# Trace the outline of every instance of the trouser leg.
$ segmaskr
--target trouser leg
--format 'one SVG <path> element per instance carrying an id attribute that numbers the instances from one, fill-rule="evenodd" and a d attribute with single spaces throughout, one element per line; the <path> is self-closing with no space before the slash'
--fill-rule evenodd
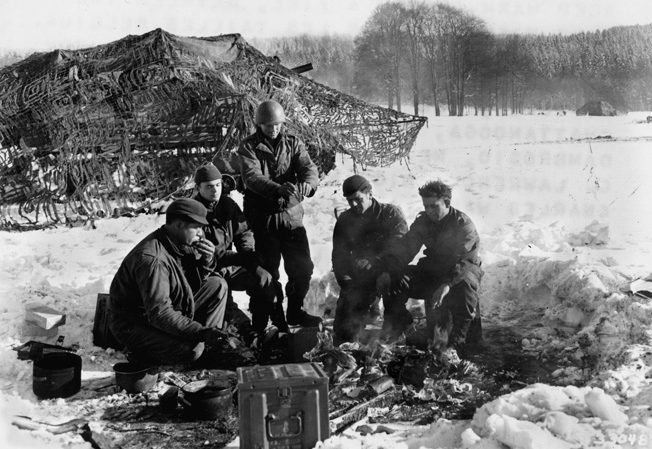
<path id="1" fill-rule="evenodd" d="M 286 292 L 288 300 L 288 314 L 298 314 L 302 308 L 304 299 L 309 289 L 314 266 L 311 259 L 308 238 L 304 227 L 300 227 L 292 230 L 285 230 L 282 232 L 283 242 L 281 249 L 283 257 L 285 270 L 288 277 L 288 281 L 286 285 Z"/>
<path id="2" fill-rule="evenodd" d="M 118 338 L 125 346 L 130 361 L 144 363 L 150 363 L 159 365 L 164 364 L 185 364 L 190 363 L 198 359 L 204 350 L 204 343 L 191 343 L 180 338 L 164 332 L 150 326 L 141 326 L 137 325 L 120 331 Z"/>
<path id="3" fill-rule="evenodd" d="M 471 327 L 474 322 L 476 327 L 473 331 L 478 332 L 477 326 L 479 326 L 479 297 L 477 288 L 464 281 L 462 281 L 454 286 L 444 300 L 447 309 L 449 310 L 452 317 L 452 327 L 449 336 L 449 345 L 459 349 L 463 348 L 467 340 L 467 336 Z M 475 339 L 480 336 L 474 335 Z"/>
<path id="4" fill-rule="evenodd" d="M 426 314 L 428 334 L 435 340 L 439 339 L 441 343 L 454 348 L 459 352 L 463 352 L 469 331 L 473 328 L 472 336 L 478 343 L 481 337 L 481 328 L 479 312 L 479 298 L 477 289 L 464 280 L 451 288 L 439 307 L 432 309 L 432 299 L 426 297 Z"/>
<path id="5" fill-rule="evenodd" d="M 480 306 L 479 299 L 478 301 L 475 316 L 471 322 L 467 335 L 466 341 L 468 345 L 476 345 L 482 343 L 482 324 Z"/>
<path id="6" fill-rule="evenodd" d="M 194 298 L 195 307 L 194 320 L 208 327 L 215 327 L 220 329 L 224 327 L 225 317 L 228 299 L 228 285 L 225 279 L 219 275 L 214 275 L 207 278 L 198 291 L 195 293 Z"/>
<path id="7" fill-rule="evenodd" d="M 375 298 L 375 292 L 367 288 L 363 288 L 359 287 L 348 287 L 342 288 L 337 303 L 333 327 L 335 344 L 340 344 L 344 342 L 355 341 L 361 331 L 364 327 L 368 311 Z"/>
<path id="8" fill-rule="evenodd" d="M 274 282 L 275 300 L 272 311 L 270 317 L 273 325 L 277 327 L 281 332 L 288 332 L 289 328 L 286 319 L 283 307 L 284 297 L 285 297 L 281 283 L 276 281 Z"/>
<path id="9" fill-rule="evenodd" d="M 398 336 L 402 333 L 409 327 L 413 320 L 411 313 L 406 308 L 408 296 L 406 292 L 402 292 L 395 294 L 387 295 L 383 297 L 384 313 L 382 331 L 383 329 L 383 334 L 390 338 Z"/>
<path id="10" fill-rule="evenodd" d="M 258 281 L 252 273 L 243 267 L 232 266 L 223 268 L 220 272 L 223 274 L 228 283 L 230 291 L 245 291 L 250 298 L 249 309 L 251 313 L 251 320 L 235 303 L 231 298 L 227 310 L 227 321 L 236 327 L 241 336 L 247 340 L 253 332 L 261 333 L 265 330 L 269 315 L 271 314 L 275 298 L 275 293 L 274 282 L 270 283 L 267 287 L 262 287 L 258 285 Z"/>
<path id="11" fill-rule="evenodd" d="M 281 258 L 281 250 L 282 242 L 279 236 L 279 231 L 272 232 L 266 229 L 262 226 L 253 227 L 256 249 L 262 267 L 268 271 L 272 276 L 273 280 L 273 284 L 271 288 L 276 299 L 277 304 L 269 307 L 255 307 L 252 311 L 252 318 L 255 322 L 254 327 L 264 329 L 267 325 L 270 315 L 275 317 L 278 306 L 283 314 L 282 307 L 282 300 L 283 296 L 281 290 L 280 304 L 278 304 L 279 299 L 277 291 L 280 286 L 279 277 L 280 277 L 279 270 Z M 250 309 L 252 304 L 250 302 Z"/>
<path id="12" fill-rule="evenodd" d="M 383 297 L 383 304 L 385 309 L 383 323 L 383 333 L 391 337 L 393 335 L 399 335 L 407 329 L 413 321 L 412 315 L 406 308 L 406 303 L 409 298 L 424 298 L 426 294 L 426 287 L 420 278 L 418 270 L 416 266 L 411 265 L 407 267 L 405 281 L 407 282 L 401 283 L 401 279 L 393 279 L 392 293 Z"/>

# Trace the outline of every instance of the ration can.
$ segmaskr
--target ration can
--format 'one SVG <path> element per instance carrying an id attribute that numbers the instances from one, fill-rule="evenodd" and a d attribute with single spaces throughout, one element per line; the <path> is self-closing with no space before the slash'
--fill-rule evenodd
<path id="1" fill-rule="evenodd" d="M 240 449 L 309 449 L 314 447 L 318 441 L 323 441 L 329 437 L 328 403 L 328 377 L 319 365 L 311 363 L 244 367 L 238 368 L 238 392 L 240 428 Z"/>

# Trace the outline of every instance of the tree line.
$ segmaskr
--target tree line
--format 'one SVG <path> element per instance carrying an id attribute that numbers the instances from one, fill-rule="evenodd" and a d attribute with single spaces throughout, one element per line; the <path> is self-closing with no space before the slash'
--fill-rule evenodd
<path id="1" fill-rule="evenodd" d="M 413 113 L 418 114 L 420 104 L 434 104 L 436 115 L 490 114 L 503 115 L 523 112 L 528 109 L 576 109 L 588 100 L 605 100 L 622 110 L 651 110 L 652 104 L 652 25 L 620 27 L 568 35 L 496 35 L 490 32 L 483 20 L 465 11 L 446 4 L 402 3 L 389 1 L 378 6 L 368 19 L 360 33 L 353 38 L 321 36 L 307 36 L 261 40 L 254 43 L 269 55 L 278 55 L 286 66 L 311 62 L 317 68 L 308 75 L 335 88 L 400 110 L 403 105 L 411 103 Z"/>
<path id="2" fill-rule="evenodd" d="M 524 112 L 529 109 L 555 109 L 574 110 L 589 100 L 606 100 L 621 110 L 652 110 L 652 25 L 625 26 L 568 35 L 497 35 L 490 32 L 482 19 L 463 10 L 446 4 L 414 2 L 408 4 L 390 1 L 376 7 L 357 36 L 299 36 L 249 40 L 253 45 L 269 56 L 278 56 L 282 64 L 290 68 L 311 62 L 315 68 L 304 75 L 339 90 L 399 110 L 406 104 L 411 104 L 411 112 L 417 115 L 424 104 L 434 105 L 436 115 L 492 114 L 501 115 Z M 15 52 L 0 54 L 0 68 L 28 56 Z"/>

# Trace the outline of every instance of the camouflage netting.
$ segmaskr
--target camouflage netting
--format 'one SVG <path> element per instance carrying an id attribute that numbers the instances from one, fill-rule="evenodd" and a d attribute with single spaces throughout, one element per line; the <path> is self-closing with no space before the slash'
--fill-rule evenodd
<path id="1" fill-rule="evenodd" d="M 369 104 L 307 79 L 259 52 L 237 34 L 205 38 L 179 37 L 158 29 L 141 36 L 128 36 L 118 41 L 88 49 L 35 54 L 23 61 L 0 70 L 0 228 L 28 228 L 69 221 L 71 217 L 104 217 L 126 209 L 147 210 L 148 205 L 177 194 L 188 188 L 194 168 L 216 156 L 227 156 L 236 149 L 240 141 L 254 130 L 253 117 L 256 105 L 262 100 L 274 98 L 286 108 L 289 131 L 300 136 L 324 174 L 334 166 L 336 152 L 348 154 L 360 165 L 386 165 L 407 156 L 425 119 Z"/>

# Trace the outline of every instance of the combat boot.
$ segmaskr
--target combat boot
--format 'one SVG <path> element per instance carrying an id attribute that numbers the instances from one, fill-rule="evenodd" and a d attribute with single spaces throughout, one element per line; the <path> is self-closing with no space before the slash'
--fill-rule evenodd
<path id="1" fill-rule="evenodd" d="M 319 317 L 309 314 L 302 309 L 297 310 L 289 310 L 287 314 L 287 323 L 290 325 L 297 325 L 303 327 L 317 327 L 323 320 Z"/>

